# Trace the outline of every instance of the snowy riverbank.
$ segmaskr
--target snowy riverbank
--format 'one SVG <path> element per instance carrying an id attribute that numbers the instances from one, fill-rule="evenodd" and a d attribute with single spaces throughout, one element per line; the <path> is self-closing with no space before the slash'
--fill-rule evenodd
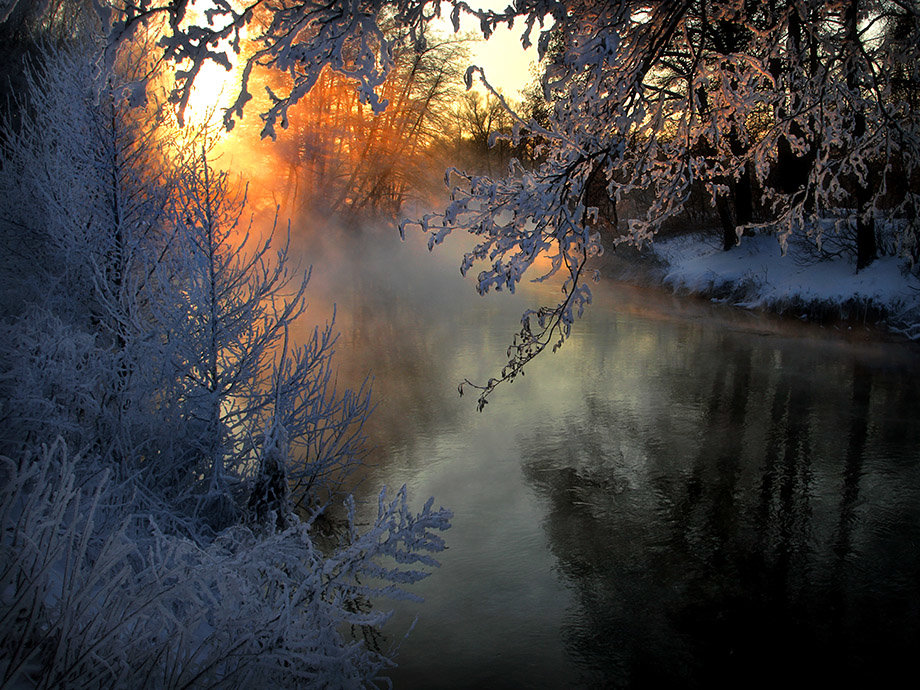
<path id="1" fill-rule="evenodd" d="M 717 237 L 695 234 L 657 240 L 651 251 L 659 267 L 655 270 L 658 281 L 678 292 L 702 295 L 747 309 L 761 309 L 810 320 L 833 321 L 843 320 L 883 328 L 920 341 L 920 278 L 908 272 L 904 260 L 892 257 L 880 258 L 857 274 L 853 260 L 846 256 L 817 261 L 803 248 L 791 244 L 784 257 L 776 238 L 769 236 L 744 237 L 740 245 L 728 252 L 722 251 Z"/>

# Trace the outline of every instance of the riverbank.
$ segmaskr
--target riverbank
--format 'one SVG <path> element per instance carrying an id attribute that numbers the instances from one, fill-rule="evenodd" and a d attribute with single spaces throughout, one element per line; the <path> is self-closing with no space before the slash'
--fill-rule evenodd
<path id="1" fill-rule="evenodd" d="M 745 309 L 766 311 L 809 321 L 890 331 L 920 341 L 920 278 L 908 271 L 905 261 L 894 257 L 883 257 L 857 273 L 854 261 L 847 256 L 819 260 L 809 248 L 791 244 L 784 257 L 776 238 L 769 236 L 744 237 L 740 245 L 727 252 L 722 251 L 718 237 L 696 233 L 658 239 L 652 247 L 641 252 L 621 248 L 604 261 L 604 274 L 621 280 L 665 286 L 680 294 L 692 294 Z"/>

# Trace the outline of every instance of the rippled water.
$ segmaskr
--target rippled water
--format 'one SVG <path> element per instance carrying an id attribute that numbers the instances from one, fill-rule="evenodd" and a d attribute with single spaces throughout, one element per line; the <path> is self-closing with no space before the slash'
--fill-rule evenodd
<path id="1" fill-rule="evenodd" d="M 540 298 L 533 294 L 481 299 L 456 274 L 455 256 L 427 257 L 418 245 L 363 238 L 348 262 L 311 248 L 319 291 L 337 299 L 342 380 L 358 381 L 370 370 L 378 408 L 368 430 L 376 447 L 360 495 L 373 496 L 381 485 L 407 485 L 419 506 L 429 494 L 455 514 L 441 568 L 416 588 L 426 603 L 398 606 L 392 630 L 402 630 L 419 617 L 391 675 L 397 687 L 595 687 L 736 684 L 741 687 L 814 683 L 874 684 L 911 665 L 920 643 L 920 361 L 916 347 L 761 316 L 650 290 L 605 283 L 594 286 L 595 304 L 560 353 L 537 360 L 524 378 L 498 391 L 482 415 L 475 411 L 475 399 L 457 397 L 456 383 L 496 372 L 522 308 Z"/>

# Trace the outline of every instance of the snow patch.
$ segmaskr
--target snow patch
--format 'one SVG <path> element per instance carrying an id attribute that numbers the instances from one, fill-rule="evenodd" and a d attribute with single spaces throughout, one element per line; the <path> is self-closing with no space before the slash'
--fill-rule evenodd
<path id="1" fill-rule="evenodd" d="M 786 311 L 792 304 L 808 313 L 810 307 L 837 307 L 840 315 L 850 314 L 854 305 L 859 305 L 885 316 L 891 328 L 915 339 L 920 338 L 920 279 L 908 271 L 905 261 L 896 257 L 882 257 L 857 273 L 853 259 L 843 257 L 814 261 L 792 243 L 784 257 L 776 238 L 769 236 L 744 237 L 740 245 L 726 252 L 712 239 L 696 235 L 670 238 L 658 241 L 653 246 L 653 251 L 666 265 L 663 282 L 675 290 L 715 296 L 716 300 L 729 302 L 741 307 Z"/>

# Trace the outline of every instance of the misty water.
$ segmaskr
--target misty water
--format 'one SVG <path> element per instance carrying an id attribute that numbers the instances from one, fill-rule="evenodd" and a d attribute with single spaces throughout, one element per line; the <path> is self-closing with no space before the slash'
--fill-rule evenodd
<path id="1" fill-rule="evenodd" d="M 390 673 L 396 687 L 640 687 L 658 682 L 704 686 L 730 681 L 742 687 L 836 681 L 855 686 L 910 667 L 920 641 L 920 363 L 917 348 L 870 335 L 782 320 L 653 290 L 602 282 L 593 286 L 594 304 L 561 351 L 534 361 L 524 378 L 499 389 L 483 413 L 476 413 L 475 396 L 458 397 L 457 384 L 465 377 L 480 381 L 498 370 L 522 309 L 556 297 L 550 286 L 481 298 L 458 274 L 457 248 L 428 254 L 419 236 L 401 244 L 392 230 L 304 244 L 300 253 L 314 265 L 313 316 L 322 316 L 325 301 L 337 302 L 339 380 L 355 385 L 371 373 L 377 407 L 367 429 L 374 446 L 358 496 L 372 501 L 381 486 L 407 486 L 418 507 L 429 496 L 455 513 L 441 567 L 413 589 L 425 603 L 380 604 L 396 608 L 385 649 L 419 616 Z"/>

